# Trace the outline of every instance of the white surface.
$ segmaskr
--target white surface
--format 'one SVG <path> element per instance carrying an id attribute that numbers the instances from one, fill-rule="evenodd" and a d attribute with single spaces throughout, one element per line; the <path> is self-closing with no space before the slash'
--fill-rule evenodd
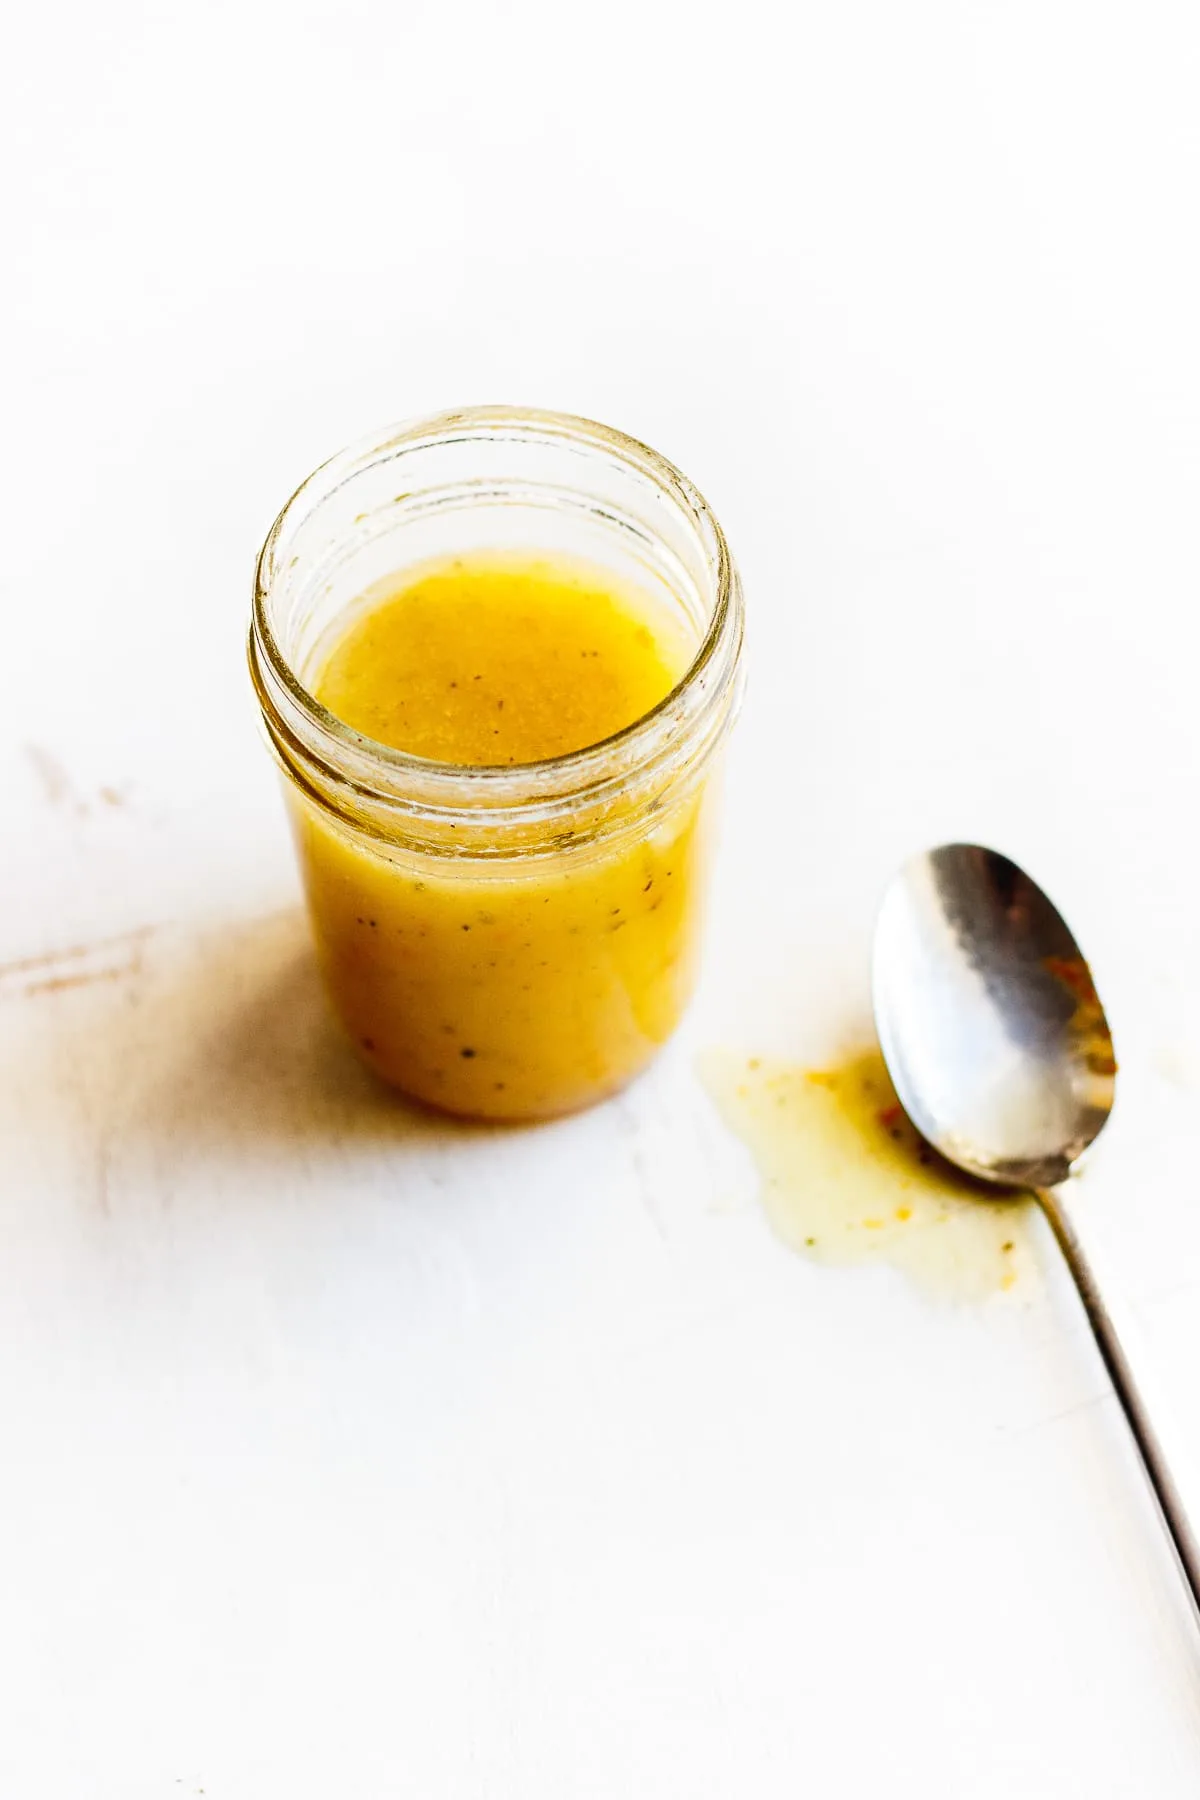
<path id="1" fill-rule="evenodd" d="M 862 1019 L 866 936 L 881 882 L 906 849 L 960 831 L 996 840 L 1031 863 L 1068 911 L 1103 975 L 1125 1066 L 1122 1115 L 1092 1179 L 1103 1235 L 1141 1314 L 1191 1453 L 1200 1452 L 1197 794 L 1200 46 L 1193 6 L 1019 5 L 419 5 L 139 7 L 28 6 L 8 21 L 0 100 L 4 205 L 4 706 L 0 729 L 0 958 L 112 977 L 31 994 L 22 971 L 0 977 L 1 1790 L 24 1800 L 707 1796 L 1190 1797 L 1200 1779 L 1198 1643 L 1073 1299 L 1057 1279 L 1026 1309 L 954 1313 L 931 1308 L 889 1273 L 814 1272 L 770 1238 L 745 1157 L 717 1122 L 691 1071 L 699 1045 L 825 1055 Z M 707 982 L 685 1039 L 630 1096 L 589 1116 L 531 1134 L 459 1135 L 390 1109 L 343 1057 L 315 998 L 282 816 L 252 719 L 240 648 L 253 552 L 279 501 L 320 456 L 389 418 L 490 398 L 563 407 L 620 423 L 673 455 L 711 496 L 741 559 L 753 622 L 754 683 L 737 750 Z"/>

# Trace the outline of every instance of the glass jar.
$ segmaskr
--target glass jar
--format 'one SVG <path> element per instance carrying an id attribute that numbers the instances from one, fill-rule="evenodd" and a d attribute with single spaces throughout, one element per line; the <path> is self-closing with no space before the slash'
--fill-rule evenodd
<path id="1" fill-rule="evenodd" d="M 720 526 L 690 482 L 654 451 L 614 430 L 568 415 L 479 407 L 404 425 L 332 458 L 298 488 L 271 528 L 258 561 L 248 655 L 267 735 L 284 777 L 320 966 L 331 1002 L 358 1053 L 387 1081 L 417 1099 L 455 1114 L 524 1120 L 574 1110 L 622 1087 L 673 1032 L 694 986 L 718 754 L 740 702 L 744 602 Z M 696 648 L 686 675 L 653 711 L 606 741 L 561 758 L 515 767 L 462 767 L 420 759 L 364 738 L 316 701 L 311 687 L 330 649 L 379 580 L 439 556 L 516 550 L 586 559 L 669 604 Z"/>

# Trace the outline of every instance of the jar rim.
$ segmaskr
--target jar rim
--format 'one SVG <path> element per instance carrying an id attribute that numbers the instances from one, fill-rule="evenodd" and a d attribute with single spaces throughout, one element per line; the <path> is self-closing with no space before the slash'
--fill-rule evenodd
<path id="1" fill-rule="evenodd" d="M 737 663 L 742 634 L 741 588 L 723 530 L 700 491 L 674 464 L 640 440 L 594 420 L 563 412 L 488 404 L 457 408 L 399 423 L 349 445 L 320 464 L 295 489 L 274 520 L 256 560 L 248 651 L 252 678 L 275 745 L 298 774 L 288 747 L 307 765 L 315 755 L 328 773 L 336 770 L 364 797 L 423 798 L 422 810 L 459 814 L 467 793 L 472 805 L 516 811 L 569 795 L 577 798 L 607 786 L 616 760 L 625 771 L 646 766 L 695 710 L 694 696 L 707 685 L 704 678 L 722 660 L 731 675 Z M 284 654 L 268 616 L 272 586 L 280 576 L 279 551 L 292 521 L 383 457 L 479 436 L 547 441 L 613 455 L 671 496 L 701 540 L 715 590 L 706 629 L 687 670 L 656 705 L 617 733 L 566 754 L 517 765 L 463 765 L 412 755 L 353 729 L 316 699 Z"/>

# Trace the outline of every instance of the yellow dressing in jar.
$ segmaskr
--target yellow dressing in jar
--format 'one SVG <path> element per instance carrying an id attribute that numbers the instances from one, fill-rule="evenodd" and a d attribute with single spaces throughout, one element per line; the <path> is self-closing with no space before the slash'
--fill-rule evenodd
<path id="1" fill-rule="evenodd" d="M 624 1084 L 670 1034 L 690 993 L 693 975 L 698 808 L 693 799 L 648 836 L 574 865 L 535 864 L 526 872 L 403 867 L 357 845 L 313 814 L 300 815 L 301 855 L 325 982 L 356 1047 L 384 1078 L 425 1101 L 457 1112 L 492 1118 L 544 1116 L 572 1109 Z M 398 750 L 467 767 L 543 761 L 595 744 L 633 723 L 661 701 L 686 669 L 691 647 L 649 595 L 620 590 L 601 569 L 492 555 L 449 561 L 372 596 L 334 648 L 315 683 L 316 698 L 347 725 Z"/>
<path id="2" fill-rule="evenodd" d="M 657 1052 L 676 1026 L 695 986 L 715 759 L 740 696 L 741 594 L 718 527 L 683 476 L 632 439 L 565 416 L 478 409 L 413 426 L 320 469 L 283 510 L 260 558 L 249 654 L 269 739 L 284 773 L 319 961 L 330 1000 L 358 1053 L 390 1084 L 434 1107 L 477 1118 L 526 1120 L 572 1111 L 620 1088 Z"/>
<path id="3" fill-rule="evenodd" d="M 340 638 L 314 683 L 316 698 L 341 720 L 376 741 L 421 757 L 466 766 L 525 764 L 560 757 L 601 742 L 651 711 L 683 675 L 695 647 L 654 596 L 619 584 L 606 571 L 577 562 L 479 554 L 448 560 L 384 584 L 364 599 L 362 613 Z"/>

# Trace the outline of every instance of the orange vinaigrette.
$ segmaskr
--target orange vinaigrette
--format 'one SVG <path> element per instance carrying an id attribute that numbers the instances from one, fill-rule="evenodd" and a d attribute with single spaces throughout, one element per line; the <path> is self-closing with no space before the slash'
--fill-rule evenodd
<path id="1" fill-rule="evenodd" d="M 400 867 L 301 803 L 296 810 L 301 857 L 325 982 L 357 1049 L 385 1079 L 431 1104 L 484 1118 L 532 1117 L 570 1110 L 626 1083 L 672 1032 L 692 988 L 695 964 L 701 797 L 695 793 L 648 834 L 590 859 L 498 871 Z M 683 677 L 694 650 L 680 623 L 655 597 L 583 562 L 477 553 L 428 566 L 367 594 L 316 675 L 315 697 L 341 721 L 378 743 L 425 758 L 466 767 L 522 765 L 570 754 L 612 736 L 651 711 Z"/>

